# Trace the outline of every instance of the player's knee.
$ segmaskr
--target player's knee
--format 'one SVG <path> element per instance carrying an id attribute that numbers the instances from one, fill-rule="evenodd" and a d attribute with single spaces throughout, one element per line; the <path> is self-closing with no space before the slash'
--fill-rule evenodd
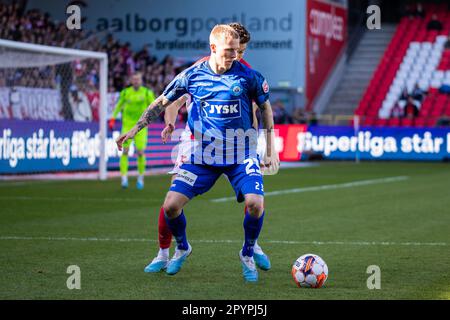
<path id="1" fill-rule="evenodd" d="M 179 209 L 176 204 L 164 202 L 163 208 L 166 216 L 170 219 L 176 218 L 179 214 Z"/>
<path id="2" fill-rule="evenodd" d="M 247 210 L 250 215 L 254 217 L 260 217 L 262 214 L 264 210 L 264 208 L 263 199 L 261 199 L 258 197 L 252 197 L 246 201 Z"/>
<path id="3" fill-rule="evenodd" d="M 129 151 L 129 148 L 123 148 L 122 154 L 127 156 Z"/>
<path id="4" fill-rule="evenodd" d="M 173 198 L 168 195 L 165 200 L 163 206 L 163 207 L 165 214 L 169 219 L 173 219 L 180 215 L 182 208 L 178 202 Z"/>
<path id="5" fill-rule="evenodd" d="M 143 156 L 144 154 L 144 150 L 137 150 L 138 157 L 139 156 Z"/>

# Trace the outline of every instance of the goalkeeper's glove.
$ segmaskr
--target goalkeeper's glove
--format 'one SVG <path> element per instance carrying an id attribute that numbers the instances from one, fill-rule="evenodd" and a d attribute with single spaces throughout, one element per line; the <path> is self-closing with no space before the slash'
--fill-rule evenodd
<path id="1" fill-rule="evenodd" d="M 110 131 L 111 129 L 111 132 L 114 128 L 115 124 L 115 120 L 116 119 L 112 118 L 108 121 L 108 127 Z"/>

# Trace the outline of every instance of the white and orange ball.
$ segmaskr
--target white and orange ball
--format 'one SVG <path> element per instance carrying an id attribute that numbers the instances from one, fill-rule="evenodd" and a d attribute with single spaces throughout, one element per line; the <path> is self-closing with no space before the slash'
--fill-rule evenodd
<path id="1" fill-rule="evenodd" d="M 294 263 L 292 267 L 292 275 L 294 280 L 298 287 L 321 288 L 326 281 L 328 277 L 328 267 L 324 260 L 319 256 L 315 254 L 306 254 L 299 257 Z"/>

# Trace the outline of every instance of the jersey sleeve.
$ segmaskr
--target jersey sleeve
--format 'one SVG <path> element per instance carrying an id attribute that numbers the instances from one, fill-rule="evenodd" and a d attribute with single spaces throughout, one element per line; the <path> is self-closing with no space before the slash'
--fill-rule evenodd
<path id="1" fill-rule="evenodd" d="M 255 101 L 257 105 L 261 105 L 269 99 L 269 86 L 266 79 L 258 72 L 257 71 L 253 71 L 252 88 L 252 93 L 251 98 Z"/>
<path id="2" fill-rule="evenodd" d="M 187 86 L 188 82 L 187 76 L 185 72 L 182 72 L 173 79 L 171 83 L 169 83 L 165 89 L 163 93 L 163 94 L 168 100 L 173 102 L 188 92 Z"/>
<path id="3" fill-rule="evenodd" d="M 112 118 L 116 118 L 119 113 L 120 111 L 121 113 L 122 106 L 125 100 L 126 92 L 127 89 L 123 89 L 120 93 L 120 95 L 117 103 L 112 115 Z"/>

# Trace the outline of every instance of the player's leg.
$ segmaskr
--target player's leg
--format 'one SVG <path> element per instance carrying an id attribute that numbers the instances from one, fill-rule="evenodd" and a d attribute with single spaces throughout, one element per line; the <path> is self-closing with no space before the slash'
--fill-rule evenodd
<path id="1" fill-rule="evenodd" d="M 138 174 L 136 187 L 140 190 L 143 189 L 144 185 L 144 176 L 146 167 L 146 163 L 145 150 L 147 146 L 148 130 L 147 128 L 146 128 L 142 130 L 134 137 L 135 144 L 137 151 L 137 160 Z"/>
<path id="2" fill-rule="evenodd" d="M 164 209 L 162 205 L 159 210 L 158 223 L 158 236 L 159 250 L 157 256 L 145 267 L 144 272 L 158 272 L 166 269 L 167 265 L 169 261 L 171 241 L 172 241 L 172 233 L 166 221 L 165 216 Z M 172 184 L 176 176 L 177 175 L 171 175 L 171 184 Z"/>
<path id="3" fill-rule="evenodd" d="M 164 209 L 162 205 L 159 210 L 158 223 L 158 236 L 159 250 L 157 255 L 144 269 L 145 272 L 152 273 L 159 272 L 166 269 L 169 261 L 170 253 L 170 247 L 172 238 L 172 234 L 168 225 L 165 218 Z"/>
<path id="4" fill-rule="evenodd" d="M 170 275 L 176 274 L 181 268 L 185 260 L 190 254 L 192 252 L 192 248 L 187 239 L 186 230 L 186 218 L 183 209 L 184 205 L 187 204 L 190 199 L 185 195 L 181 193 L 173 191 L 169 191 L 166 196 L 163 206 L 164 217 L 167 225 L 175 238 L 177 243 L 174 256 L 172 257 L 167 266 L 166 272 Z"/>
<path id="5" fill-rule="evenodd" d="M 245 202 L 247 210 L 246 211 L 243 224 L 244 228 L 245 236 L 244 246 L 243 244 L 242 252 L 244 256 L 254 256 L 254 245 L 258 238 L 263 224 L 264 216 L 264 199 L 262 195 L 258 194 L 253 194 L 249 193 L 245 195 Z"/>
<path id="6" fill-rule="evenodd" d="M 158 238 L 160 249 L 161 250 L 167 250 L 167 254 L 169 254 L 169 249 L 171 244 L 172 238 L 172 233 L 166 221 L 165 216 L 164 210 L 163 206 L 161 206 L 159 214 L 158 223 Z M 171 185 L 175 179 L 176 175 L 172 175 L 171 178 Z"/>
<path id="7" fill-rule="evenodd" d="M 256 194 L 245 194 L 245 201 L 247 209 L 244 219 L 243 225 L 244 229 L 244 243 L 242 249 L 239 254 L 243 268 L 243 274 L 246 281 L 257 281 L 258 277 L 258 274 L 255 267 L 254 249 L 254 245 L 258 238 L 264 221 L 264 199 L 262 195 Z"/>
<path id="8" fill-rule="evenodd" d="M 160 207 L 158 222 L 158 238 L 159 248 L 158 255 L 154 258 L 150 264 L 145 267 L 145 272 L 158 272 L 166 268 L 169 261 L 169 257 L 170 253 L 169 251 L 172 239 L 172 233 L 166 221 L 163 206 Z M 183 143 L 178 147 L 177 158 L 175 162 L 174 167 L 171 171 L 167 173 L 171 175 L 171 186 L 175 179 L 178 172 L 180 166 L 190 155 L 190 150 L 191 142 L 190 139 L 187 143 Z"/>
<path id="9" fill-rule="evenodd" d="M 125 147 L 124 145 L 123 149 L 122 154 L 120 158 L 120 168 L 121 180 L 121 184 L 122 188 L 126 189 L 128 186 L 128 165 L 129 167 L 128 161 L 129 143 L 128 146 Z"/>
<path id="10" fill-rule="evenodd" d="M 187 239 L 186 232 L 186 219 L 183 210 L 184 205 L 189 202 L 190 198 L 181 193 L 173 191 L 169 191 L 166 196 L 162 209 L 166 225 L 174 236 L 177 242 L 177 246 L 174 255 L 170 261 L 158 261 L 158 256 L 143 270 L 146 272 L 157 272 L 165 268 L 167 274 L 172 275 L 176 274 L 181 268 L 186 259 L 192 251 L 192 248 Z M 160 265 L 166 262 L 164 266 Z"/>
<path id="11" fill-rule="evenodd" d="M 180 167 L 179 171 L 174 179 L 163 205 L 164 212 L 167 224 L 176 240 L 177 246 L 175 253 L 168 265 L 166 272 L 172 275 L 179 271 L 187 256 L 191 253 L 192 249 L 187 239 L 186 232 L 186 219 L 183 210 L 184 205 L 191 199 L 196 196 L 206 192 L 213 186 L 216 180 L 220 177 L 221 173 L 212 168 L 200 165 L 184 164 Z"/>
<path id="12" fill-rule="evenodd" d="M 269 270 L 271 266 L 270 261 L 268 257 L 263 251 L 261 247 L 259 246 L 258 241 L 255 241 L 254 248 L 254 259 L 256 264 L 260 269 L 265 270 Z M 266 143 L 265 134 L 263 130 L 260 130 L 258 134 L 257 147 L 257 156 L 258 160 L 264 159 L 265 154 L 266 150 Z M 245 215 L 247 211 L 247 207 L 245 205 L 244 214 Z"/>
<path id="13" fill-rule="evenodd" d="M 258 273 L 255 266 L 254 253 L 254 245 L 257 240 L 263 224 L 264 216 L 264 190 L 262 176 L 259 167 L 259 163 L 254 159 L 247 159 L 244 164 L 239 164 L 232 166 L 226 173 L 235 191 L 238 202 L 245 201 L 246 211 L 243 224 L 244 230 L 244 243 L 242 249 L 239 254 L 243 271 L 244 280 L 253 282 L 258 280 Z"/>
<path id="14" fill-rule="evenodd" d="M 253 251 L 253 255 L 255 262 L 256 266 L 265 271 L 266 271 L 270 270 L 271 266 L 270 260 L 268 256 L 266 255 L 261 247 L 258 243 L 257 239 L 254 244 Z M 246 214 L 247 216 L 247 206 L 244 206 L 244 218 Z M 243 247 L 245 243 L 245 241 L 244 240 Z"/>
<path id="15" fill-rule="evenodd" d="M 121 180 L 121 184 L 124 189 L 128 187 L 128 170 L 129 166 L 128 155 L 130 146 L 132 142 L 132 140 L 127 140 L 123 145 L 123 149 L 119 164 L 120 168 Z M 132 129 L 132 125 L 125 122 L 123 122 L 122 125 L 122 131 L 121 129 L 122 134 L 127 132 Z"/>

